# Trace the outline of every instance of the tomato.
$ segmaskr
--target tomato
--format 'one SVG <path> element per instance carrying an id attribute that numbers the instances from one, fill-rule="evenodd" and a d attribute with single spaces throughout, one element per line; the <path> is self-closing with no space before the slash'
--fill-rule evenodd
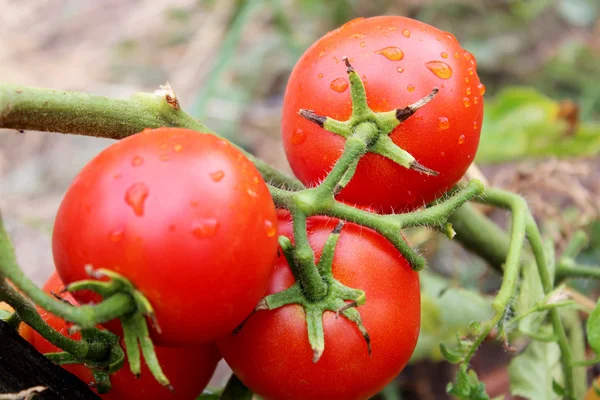
<path id="1" fill-rule="evenodd" d="M 364 324 L 371 338 L 373 356 L 369 357 L 366 343 L 355 325 L 343 317 L 337 318 L 334 312 L 326 312 L 323 316 L 325 350 L 321 358 L 315 365 L 312 361 L 313 354 L 308 342 L 305 315 L 299 304 L 288 305 L 272 311 L 260 311 L 251 316 L 237 335 L 220 339 L 216 342 L 225 360 L 246 386 L 265 399 L 289 400 L 322 399 L 336 400 L 367 399 L 385 387 L 405 366 L 415 348 L 420 326 L 420 296 L 418 275 L 396 249 L 384 238 L 372 230 L 352 224 L 345 224 L 336 247 L 333 265 L 333 274 L 342 284 L 366 291 L 366 303 L 358 308 Z M 337 221 L 322 216 L 308 219 L 309 240 L 318 258 L 324 243 Z M 268 293 L 279 292 L 291 286 L 294 280 L 283 254 L 276 261 L 276 270 L 269 285 Z M 279 233 L 291 237 L 292 229 L 289 220 L 282 216 Z"/>
<path id="2" fill-rule="evenodd" d="M 415 20 L 397 16 L 384 16 L 354 20 L 321 38 L 306 51 L 293 69 L 286 90 L 283 107 L 282 128 L 283 141 L 288 160 L 296 176 L 307 185 L 315 185 L 323 179 L 342 153 L 345 139 L 320 127 L 297 114 L 300 109 L 314 110 L 318 114 L 345 121 L 351 116 L 350 90 L 343 60 L 346 55 L 364 82 L 369 105 L 376 112 L 390 111 L 413 103 L 430 93 L 434 87 L 439 87 L 439 92 L 432 101 L 393 130 L 390 137 L 398 146 L 407 151 L 421 164 L 438 172 L 439 176 L 430 176 L 406 169 L 379 155 L 368 154 L 362 158 L 353 178 L 337 198 L 346 202 L 372 206 L 385 212 L 413 209 L 431 201 L 443 194 L 459 180 L 472 162 L 478 146 L 483 112 L 483 95 L 485 88 L 478 78 L 475 58 L 462 48 L 452 35 Z"/>
<path id="3" fill-rule="evenodd" d="M 163 333 L 151 332 L 157 343 L 162 345 L 181 346 L 210 341 L 232 331 L 250 312 L 264 294 L 277 252 L 277 229 L 274 205 L 266 185 L 256 168 L 242 153 L 227 142 L 214 136 L 184 129 L 162 128 L 142 132 L 115 143 L 97 156 L 81 171 L 68 190 L 58 211 L 53 234 L 53 255 L 58 272 L 65 283 L 86 279 L 85 265 L 113 270 L 128 278 L 148 299 L 154 308 Z M 81 302 L 97 301 L 99 297 L 80 291 L 74 295 Z"/>
<path id="4" fill-rule="evenodd" d="M 600 377 L 596 378 L 595 378 L 590 387 L 586 393 L 585 398 L 585 400 L 600 400 L 600 396 L 596 390 L 595 386 L 600 388 Z"/>
<path id="5" fill-rule="evenodd" d="M 25 339 L 26 341 L 31 342 L 32 338 L 32 331 L 30 327 L 26 324 L 24 323 L 20 323 L 17 329 L 19 335 Z M 10 313 L 14 312 L 14 309 L 8 304 L 4 302 L 0 302 L 0 310 L 2 310 L 6 311 Z"/>
<path id="6" fill-rule="evenodd" d="M 196 398 L 203 390 L 208 383 L 221 357 L 214 343 L 209 343 L 189 348 L 174 348 L 156 347 L 156 353 L 164 372 L 169 378 L 176 391 L 172 393 L 166 388 L 161 386 L 152 376 L 146 365 L 142 361 L 142 372 L 140 378 L 136 379 L 129 369 L 127 363 L 116 373 L 110 376 L 113 387 L 109 393 L 100 397 L 107 399 L 154 400 L 167 399 L 175 399 L 187 400 Z M 46 322 L 56 330 L 68 337 L 69 323 L 49 313 L 38 307 L 38 311 Z M 32 344 L 42 353 L 57 352 L 61 350 L 34 331 Z M 82 365 L 65 365 L 64 368 L 86 383 L 94 382 L 91 371 Z M 59 293 L 64 286 L 55 272 L 48 280 L 44 286 L 46 292 Z M 62 293 L 61 297 L 73 304 L 77 304 L 75 299 L 68 293 Z M 69 336 L 76 340 L 80 340 L 80 333 Z"/>

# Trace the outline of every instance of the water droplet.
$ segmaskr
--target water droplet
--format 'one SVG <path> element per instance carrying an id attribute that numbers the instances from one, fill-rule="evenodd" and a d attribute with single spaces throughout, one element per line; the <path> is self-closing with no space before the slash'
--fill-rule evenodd
<path id="1" fill-rule="evenodd" d="M 467 87 L 466 90 L 466 94 L 469 95 L 470 95 L 472 90 L 471 87 Z"/>
<path id="2" fill-rule="evenodd" d="M 260 183 L 259 182 L 259 178 L 255 176 L 253 179 L 253 182 L 256 184 Z"/>
<path id="3" fill-rule="evenodd" d="M 402 31 L 402 35 L 406 37 L 406 38 L 410 38 L 410 30 L 406 29 L 405 29 Z"/>
<path id="4" fill-rule="evenodd" d="M 466 97 L 464 97 L 463 100 L 464 107 L 468 107 L 470 106 L 470 102 L 468 98 Z"/>
<path id="5" fill-rule="evenodd" d="M 192 229 L 192 234 L 198 238 L 202 238 L 211 237 L 215 235 L 218 228 L 218 221 L 213 218 L 204 218 L 199 220 L 193 221 L 191 225 Z"/>
<path id="6" fill-rule="evenodd" d="M 477 121 L 473 121 L 473 129 L 477 130 L 478 129 L 478 125 Z"/>
<path id="7" fill-rule="evenodd" d="M 441 55 L 442 58 L 447 59 L 449 55 L 448 54 L 447 52 L 442 52 Z"/>
<path id="8" fill-rule="evenodd" d="M 360 47 L 363 48 L 366 46 L 366 42 L 362 41 L 360 43 Z"/>
<path id="9" fill-rule="evenodd" d="M 318 75 L 318 79 L 322 79 L 324 75 L 323 73 L 319 73 Z"/>
<path id="10" fill-rule="evenodd" d="M 109 240 L 113 242 L 118 242 L 122 240 L 124 235 L 124 233 L 122 229 L 118 229 L 111 231 L 108 236 Z"/>
<path id="11" fill-rule="evenodd" d="M 437 36 L 436 39 L 437 41 L 441 41 L 441 37 Z"/>
<path id="12" fill-rule="evenodd" d="M 397 67 L 397 71 L 400 73 L 404 72 L 404 68 L 402 67 Z"/>
<path id="13" fill-rule="evenodd" d="M 396 27 L 390 27 L 386 28 L 388 31 L 396 31 L 399 29 Z"/>
<path id="14" fill-rule="evenodd" d="M 459 59 L 460 56 L 458 52 L 455 52 L 453 55 L 455 59 Z"/>
<path id="15" fill-rule="evenodd" d="M 327 54 L 325 51 L 321 51 L 318 56 L 319 59 L 323 57 Z"/>
<path id="16" fill-rule="evenodd" d="M 217 182 L 221 181 L 224 177 L 225 175 L 223 171 L 219 170 L 210 174 L 211 179 L 215 182 Z"/>
<path id="17" fill-rule="evenodd" d="M 277 233 L 277 229 L 275 225 L 272 221 L 268 220 L 265 220 L 264 224 L 266 231 L 267 237 L 273 237 Z"/>
<path id="18" fill-rule="evenodd" d="M 398 61 L 403 59 L 404 58 L 404 54 L 402 50 L 397 47 L 391 46 L 390 46 L 377 51 L 376 50 L 376 54 L 380 54 L 382 55 L 388 59 L 394 61 Z"/>
<path id="19" fill-rule="evenodd" d="M 439 123 L 438 125 L 440 129 L 445 130 L 449 128 L 450 126 L 450 124 L 448 118 L 444 117 L 439 117 L 438 119 Z"/>
<path id="20" fill-rule="evenodd" d="M 122 173 L 118 173 L 114 175 L 113 174 L 113 179 L 118 180 L 121 178 L 122 178 L 123 174 Z"/>
<path id="21" fill-rule="evenodd" d="M 182 145 L 180 144 L 175 144 L 173 148 L 174 151 L 176 152 L 180 152 L 182 149 Z"/>
<path id="22" fill-rule="evenodd" d="M 303 143 L 306 141 L 307 135 L 305 131 L 301 129 L 297 129 L 292 133 L 291 138 L 291 143 L 295 145 L 298 145 Z"/>
<path id="23" fill-rule="evenodd" d="M 366 35 L 358 33 L 351 35 L 349 38 L 361 39 L 366 37 Z"/>
<path id="24" fill-rule="evenodd" d="M 463 144 L 465 141 L 465 135 L 460 135 L 459 140 L 458 138 L 458 143 L 461 144 Z"/>
<path id="25" fill-rule="evenodd" d="M 144 161 L 142 157 L 138 156 L 134 156 L 132 160 L 132 166 L 136 167 L 142 165 Z"/>
<path id="26" fill-rule="evenodd" d="M 430 61 L 425 64 L 427 68 L 431 71 L 437 76 L 443 79 L 448 79 L 452 77 L 452 71 L 451 67 L 447 64 L 443 62 L 439 61 Z"/>
<path id="27" fill-rule="evenodd" d="M 172 224 L 168 226 L 168 230 L 171 232 L 175 232 L 176 228 L 177 227 L 173 224 Z"/>
<path id="28" fill-rule="evenodd" d="M 484 84 L 480 83 L 477 85 L 477 89 L 478 89 L 481 96 L 483 96 L 485 94 L 486 90 L 486 88 Z"/>
<path id="29" fill-rule="evenodd" d="M 409 92 L 413 92 L 415 90 L 415 86 L 413 84 L 409 84 L 407 87 L 407 89 Z"/>
<path id="30" fill-rule="evenodd" d="M 448 32 L 444 32 L 447 37 L 455 41 L 459 41 L 457 39 L 452 33 Z"/>
<path id="31" fill-rule="evenodd" d="M 469 83 L 469 78 L 467 77 L 465 77 L 465 83 Z"/>
<path id="32" fill-rule="evenodd" d="M 136 216 L 143 216 L 144 212 L 144 205 L 149 193 L 149 191 L 145 184 L 141 183 L 136 183 L 130 187 L 127 191 L 125 195 L 125 200 L 128 205 L 132 208 Z"/>
<path id="33" fill-rule="evenodd" d="M 161 154 L 163 155 L 159 155 L 161 156 L 159 157 L 161 161 L 169 161 L 169 159 L 168 155 L 164 154 Z"/>
<path id="34" fill-rule="evenodd" d="M 474 104 L 478 104 L 479 100 L 480 99 L 476 96 L 473 97 L 473 102 Z"/>
<path id="35" fill-rule="evenodd" d="M 341 93 L 345 91 L 348 87 L 349 85 L 348 81 L 344 78 L 339 77 L 333 80 L 330 85 L 330 88 L 335 91 Z"/>
<path id="36" fill-rule="evenodd" d="M 474 68 L 470 67 L 467 70 L 468 74 L 472 76 L 473 74 L 474 76 Z"/>
<path id="37" fill-rule="evenodd" d="M 258 197 L 258 194 L 254 191 L 251 189 L 247 189 L 247 192 L 250 196 L 255 198 Z"/>

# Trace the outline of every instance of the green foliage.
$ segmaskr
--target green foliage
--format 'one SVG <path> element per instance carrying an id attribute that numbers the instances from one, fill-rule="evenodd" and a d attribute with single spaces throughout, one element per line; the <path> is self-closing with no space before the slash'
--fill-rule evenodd
<path id="1" fill-rule="evenodd" d="M 441 342 L 447 342 L 455 340 L 457 332 L 461 335 L 468 333 L 470 325 L 473 321 L 484 321 L 490 318 L 493 312 L 491 308 L 491 300 L 478 292 L 470 290 L 449 287 L 450 283 L 443 278 L 427 271 L 421 271 L 421 280 L 422 295 L 421 302 L 421 330 L 417 345 L 410 362 L 426 359 L 437 361 L 445 359 L 439 346 Z"/>
<path id="2" fill-rule="evenodd" d="M 600 299 L 599 302 L 594 309 L 587 321 L 586 329 L 588 338 L 589 345 L 593 349 L 596 354 L 600 355 Z"/>
<path id="3" fill-rule="evenodd" d="M 532 400 L 549 400 L 559 398 L 552 389 L 554 380 L 561 381 L 560 356 L 560 351 L 559 346 L 555 343 L 546 343 L 533 341 L 524 352 L 512 359 L 508 367 L 508 371 L 511 384 L 511 393 L 515 396 L 520 396 Z"/>
<path id="4" fill-rule="evenodd" d="M 495 163 L 530 157 L 544 157 L 551 156 L 564 157 L 593 155 L 600 152 L 600 123 L 582 123 L 573 134 L 568 134 L 569 127 L 567 122 L 559 118 L 559 104 L 531 88 L 519 87 L 513 87 L 504 90 L 495 98 L 486 103 L 481 140 L 476 160 L 480 163 Z"/>
<path id="5" fill-rule="evenodd" d="M 485 390 L 485 385 L 481 382 L 479 380 L 474 370 L 467 370 L 467 366 L 461 366 L 456 378 L 456 383 L 449 383 L 447 387 L 447 392 L 452 395 L 462 400 L 490 400 Z"/>

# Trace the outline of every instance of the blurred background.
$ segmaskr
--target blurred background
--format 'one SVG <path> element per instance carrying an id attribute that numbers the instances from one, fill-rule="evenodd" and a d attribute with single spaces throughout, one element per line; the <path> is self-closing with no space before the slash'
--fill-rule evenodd
<path id="1" fill-rule="evenodd" d="M 153 0 L 0 0 L 0 80 L 24 85 L 81 91 L 123 99 L 138 91 L 153 91 L 168 80 L 184 108 L 209 126 L 283 170 L 289 171 L 280 141 L 279 125 L 282 99 L 288 75 L 303 51 L 323 34 L 353 18 L 387 14 L 412 17 L 454 34 L 478 60 L 478 73 L 488 89 L 485 98 L 485 117 L 477 164 L 488 183 L 524 194 L 547 234 L 562 247 L 576 229 L 585 228 L 591 235 L 591 244 L 580 260 L 583 264 L 600 260 L 600 100 L 600 2 L 596 0 L 253 0 L 184 0 L 160 2 Z M 112 141 L 48 133 L 0 131 L 0 206 L 17 250 L 19 262 L 40 285 L 53 270 L 50 237 L 54 216 L 65 190 L 82 166 Z M 413 242 L 426 248 L 431 267 L 423 276 L 423 331 L 413 363 L 380 397 L 384 399 L 444 399 L 445 384 L 454 378 L 453 366 L 435 363 L 440 359 L 438 341 L 452 339 L 457 329 L 466 332 L 470 321 L 486 319 L 485 306 L 490 299 L 480 293 L 492 293 L 498 286 L 498 277 L 480 260 L 466 254 L 456 245 L 421 230 L 408 232 Z M 501 346 L 492 344 L 480 350 L 474 363 L 491 396 L 508 392 L 509 357 Z M 597 299 L 597 288 L 588 282 L 577 282 L 574 287 L 583 297 Z M 505 213 L 491 215 L 503 224 Z"/>

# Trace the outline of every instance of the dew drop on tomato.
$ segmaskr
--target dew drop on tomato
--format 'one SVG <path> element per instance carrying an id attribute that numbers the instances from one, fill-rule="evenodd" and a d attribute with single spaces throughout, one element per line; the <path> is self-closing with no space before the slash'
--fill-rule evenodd
<path id="1" fill-rule="evenodd" d="M 324 75 L 323 73 L 319 73 L 318 75 L 318 79 L 322 79 Z"/>
<path id="2" fill-rule="evenodd" d="M 220 170 L 212 173 L 210 173 L 210 175 L 211 179 L 215 182 L 217 182 L 221 181 L 224 177 L 225 175 L 223 171 Z"/>
<path id="3" fill-rule="evenodd" d="M 449 128 L 450 126 L 450 124 L 448 118 L 444 117 L 439 117 L 438 120 L 439 121 L 438 125 L 440 129 L 445 130 Z"/>
<path id="4" fill-rule="evenodd" d="M 345 91 L 348 87 L 349 85 L 348 81 L 344 78 L 339 77 L 333 80 L 330 84 L 330 88 L 335 91 L 341 93 Z"/>
<path id="5" fill-rule="evenodd" d="M 265 220 L 264 225 L 265 225 L 266 233 L 267 237 L 273 237 L 276 233 L 277 229 L 275 225 L 272 221 L 268 220 Z"/>
<path id="6" fill-rule="evenodd" d="M 216 233 L 219 225 L 217 220 L 213 218 L 205 218 L 199 220 L 193 221 L 191 226 L 193 235 L 198 238 L 205 238 L 214 236 Z"/>
<path id="7" fill-rule="evenodd" d="M 181 144 L 175 144 L 173 148 L 174 151 L 176 152 L 180 152 L 182 149 L 183 148 Z"/>
<path id="8" fill-rule="evenodd" d="M 471 87 L 467 87 L 465 91 L 467 95 L 470 95 L 472 91 Z"/>
<path id="9" fill-rule="evenodd" d="M 123 230 L 119 229 L 117 229 L 112 231 L 111 231 L 108 236 L 109 240 L 113 242 L 118 242 L 122 240 L 124 235 L 124 234 Z"/>
<path id="10" fill-rule="evenodd" d="M 478 125 L 477 121 L 473 121 L 473 129 L 477 130 L 478 129 Z"/>
<path id="11" fill-rule="evenodd" d="M 415 90 L 415 86 L 413 84 L 409 84 L 407 87 L 407 89 L 409 92 L 413 92 Z"/>
<path id="12" fill-rule="evenodd" d="M 407 38 L 410 38 L 410 30 L 406 29 L 405 28 L 402 32 L 402 35 Z"/>
<path id="13" fill-rule="evenodd" d="M 366 42 L 362 41 L 360 43 L 360 47 L 363 48 L 366 46 Z"/>
<path id="14" fill-rule="evenodd" d="M 486 89 L 484 84 L 480 83 L 477 85 L 477 89 L 478 89 L 481 96 L 483 96 L 485 93 Z"/>
<path id="15" fill-rule="evenodd" d="M 476 96 L 473 97 L 473 102 L 474 104 L 478 104 L 479 100 L 480 99 Z"/>
<path id="16" fill-rule="evenodd" d="M 138 156 L 134 156 L 132 160 L 132 166 L 136 167 L 142 165 L 144 161 L 142 157 Z"/>
<path id="17" fill-rule="evenodd" d="M 404 55 L 403 51 L 399 48 L 394 46 L 389 46 L 377 51 L 376 50 L 376 54 L 380 54 L 387 58 L 388 59 L 394 61 L 398 61 L 403 59 Z"/>
<path id="18" fill-rule="evenodd" d="M 357 33 L 355 34 L 354 34 L 348 37 L 351 38 L 358 39 L 362 39 L 366 37 L 366 35 L 365 34 Z"/>
<path id="19" fill-rule="evenodd" d="M 458 138 L 458 143 L 461 144 L 463 144 L 465 141 L 465 135 L 460 135 L 459 140 Z"/>
<path id="20" fill-rule="evenodd" d="M 397 71 L 400 73 L 404 72 L 404 68 L 402 67 L 397 67 Z"/>
<path id="21" fill-rule="evenodd" d="M 144 205 L 149 193 L 149 191 L 145 184 L 141 183 L 136 183 L 130 187 L 127 191 L 125 195 L 125 201 L 133 210 L 136 216 L 143 216 L 144 212 Z"/>
<path id="22" fill-rule="evenodd" d="M 443 52 L 440 54 L 442 58 L 447 59 L 449 56 L 447 52 Z"/>
<path id="23" fill-rule="evenodd" d="M 455 59 L 459 59 L 460 56 L 458 52 L 455 52 L 453 55 Z"/>
<path id="24" fill-rule="evenodd" d="M 444 79 L 448 79 L 452 77 L 452 70 L 450 66 L 444 62 L 440 61 L 430 61 L 425 64 L 428 69 L 440 78 Z"/>
<path id="25" fill-rule="evenodd" d="M 298 128 L 292 134 L 290 139 L 292 144 L 297 145 L 304 143 L 306 140 L 307 136 L 306 132 L 302 129 Z"/>
<path id="26" fill-rule="evenodd" d="M 469 106 L 470 108 L 470 103 L 469 99 L 465 97 L 464 99 L 463 97 L 463 101 L 464 107 L 468 108 Z"/>

